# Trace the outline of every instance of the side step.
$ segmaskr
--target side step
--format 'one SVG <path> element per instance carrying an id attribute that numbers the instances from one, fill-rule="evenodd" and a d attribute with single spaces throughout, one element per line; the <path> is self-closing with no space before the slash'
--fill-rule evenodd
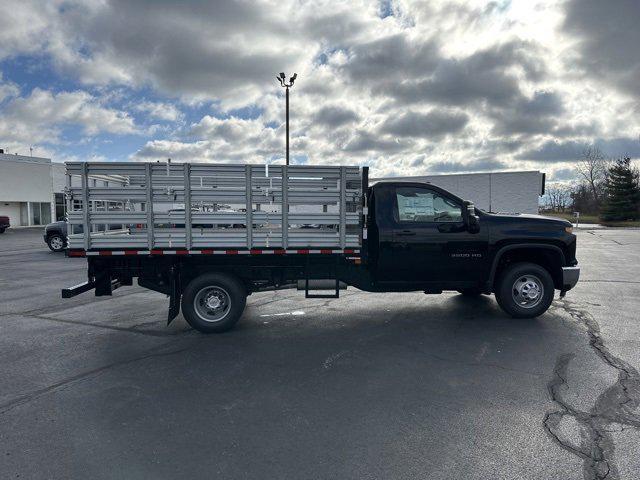
<path id="1" fill-rule="evenodd" d="M 305 290 L 305 298 L 339 298 L 339 290 L 346 290 L 347 284 L 336 279 L 307 279 L 309 278 L 297 281 L 297 291 Z M 336 293 L 328 294 L 309 294 L 313 290 L 334 290 Z"/>

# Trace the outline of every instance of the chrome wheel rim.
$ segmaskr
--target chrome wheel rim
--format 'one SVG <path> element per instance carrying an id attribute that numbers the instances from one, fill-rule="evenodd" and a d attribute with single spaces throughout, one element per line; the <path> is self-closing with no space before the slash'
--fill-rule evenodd
<path id="1" fill-rule="evenodd" d="M 52 247 L 53 248 L 57 250 L 62 249 L 64 245 L 62 240 L 60 237 L 56 236 L 50 239 L 50 243 Z"/>
<path id="2" fill-rule="evenodd" d="M 227 291 L 220 287 L 216 286 L 203 287 L 195 296 L 193 303 L 195 312 L 200 318 L 206 322 L 213 323 L 221 321 L 228 315 L 231 307 L 231 299 Z"/>
<path id="3" fill-rule="evenodd" d="M 524 308 L 533 308 L 541 302 L 544 295 L 544 287 L 542 281 L 537 276 L 528 274 L 526 275 L 522 275 L 517 278 L 512 287 L 512 296 L 515 303 Z"/>

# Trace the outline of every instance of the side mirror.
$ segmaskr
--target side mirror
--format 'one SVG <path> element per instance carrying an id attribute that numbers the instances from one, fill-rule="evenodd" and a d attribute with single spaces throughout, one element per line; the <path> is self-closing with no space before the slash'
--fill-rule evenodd
<path id="1" fill-rule="evenodd" d="M 466 209 L 464 218 L 467 229 L 471 233 L 478 233 L 480 229 L 480 225 L 479 218 L 475 213 L 475 207 L 473 203 L 466 201 L 465 204 Z"/>

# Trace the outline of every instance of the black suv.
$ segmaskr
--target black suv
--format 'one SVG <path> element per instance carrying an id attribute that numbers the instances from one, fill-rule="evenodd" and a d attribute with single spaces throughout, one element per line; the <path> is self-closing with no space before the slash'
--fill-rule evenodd
<path id="1" fill-rule="evenodd" d="M 44 241 L 53 252 L 61 252 L 66 248 L 67 242 L 67 222 L 63 220 L 64 221 L 59 221 L 48 224 L 45 228 L 44 235 Z"/>
<path id="2" fill-rule="evenodd" d="M 0 216 L 0 234 L 4 233 L 5 229 L 10 227 L 10 220 L 8 216 Z"/>

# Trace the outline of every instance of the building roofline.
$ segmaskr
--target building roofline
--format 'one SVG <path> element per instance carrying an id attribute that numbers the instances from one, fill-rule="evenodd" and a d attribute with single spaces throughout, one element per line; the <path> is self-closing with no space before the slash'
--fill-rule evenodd
<path id="1" fill-rule="evenodd" d="M 0 154 L 0 161 L 12 161 L 18 163 L 23 163 L 46 164 L 52 164 L 51 159 L 43 157 L 36 157 L 3 153 L 5 154 Z"/>
<path id="2" fill-rule="evenodd" d="M 513 174 L 516 173 L 543 173 L 538 170 L 512 170 L 508 171 L 500 171 L 478 172 L 445 173 L 431 173 L 411 175 L 407 175 L 384 177 L 376 177 L 375 179 L 387 179 L 394 180 L 392 179 L 415 178 L 425 177 L 444 176 L 451 176 L 474 175 Z"/>

